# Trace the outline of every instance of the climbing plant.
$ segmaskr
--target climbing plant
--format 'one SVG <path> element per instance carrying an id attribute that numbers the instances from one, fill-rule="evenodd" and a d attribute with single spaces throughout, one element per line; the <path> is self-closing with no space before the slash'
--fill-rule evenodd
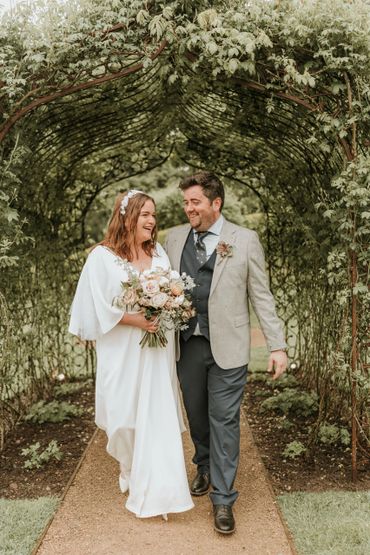
<path id="1" fill-rule="evenodd" d="M 193 167 L 209 167 L 234 182 L 240 203 L 245 189 L 253 192 L 264 215 L 263 236 L 267 251 L 271 281 L 287 329 L 292 355 L 299 363 L 299 377 L 307 388 L 316 390 L 319 397 L 319 418 L 312 435 L 312 448 L 321 422 L 341 418 L 352 427 L 352 469 L 355 478 L 357 447 L 365 451 L 369 440 L 369 417 L 366 402 L 369 380 L 369 208 L 370 48 L 368 37 L 370 10 L 366 0 L 216 1 L 185 1 L 159 2 L 132 0 L 70 0 L 66 2 L 38 0 L 3 17 L 0 32 L 0 212 L 1 218 L 0 261 L 2 294 L 7 304 L 7 338 L 21 342 L 25 305 L 31 326 L 38 324 L 37 333 L 14 354 L 7 349 L 7 373 L 32 373 L 32 384 L 45 374 L 46 383 L 56 365 L 72 364 L 71 352 L 65 352 L 67 311 L 80 261 L 77 254 L 86 247 L 86 219 L 98 195 L 111 186 L 123 187 L 127 178 L 140 176 L 174 158 Z M 44 355 L 40 333 L 59 346 L 49 359 Z M 12 393 L 20 398 L 19 388 Z"/>

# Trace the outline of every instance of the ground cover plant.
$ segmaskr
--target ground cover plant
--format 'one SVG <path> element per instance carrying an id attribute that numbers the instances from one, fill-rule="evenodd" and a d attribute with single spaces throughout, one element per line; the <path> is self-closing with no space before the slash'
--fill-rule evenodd
<path id="1" fill-rule="evenodd" d="M 78 407 L 65 401 L 56 400 L 48 402 L 42 400 L 31 406 L 25 418 L 26 421 L 30 421 L 34 423 L 42 424 L 48 422 L 61 422 L 75 416 L 79 416 L 82 414 L 82 410 Z"/>
<path id="2" fill-rule="evenodd" d="M 29 447 L 22 449 L 21 453 L 26 459 L 24 464 L 24 468 L 29 469 L 37 468 L 41 468 L 45 464 L 54 459 L 59 461 L 63 458 L 63 453 L 60 449 L 58 444 L 56 440 L 51 440 L 43 451 L 39 442 L 30 445 Z"/>
<path id="3" fill-rule="evenodd" d="M 95 428 L 94 419 L 94 387 L 90 379 L 85 380 L 63 382 L 64 400 L 70 404 L 78 408 L 78 415 L 71 415 L 66 419 L 54 419 L 41 424 L 36 420 L 23 418 L 9 434 L 8 439 L 0 455 L 0 464 L 2 471 L 0 475 L 0 498 L 12 499 L 45 497 L 50 495 L 58 497 L 62 494 Z M 56 392 L 60 392 L 60 385 L 58 381 L 52 391 L 51 396 Z"/>
<path id="4" fill-rule="evenodd" d="M 317 403 L 313 403 L 310 395 L 308 404 L 302 403 L 302 382 L 291 369 L 282 380 L 276 383 L 269 378 L 266 372 L 267 354 L 265 347 L 253 348 L 244 403 L 246 415 L 253 432 L 253 435 L 271 479 L 276 494 L 282 494 L 293 491 L 322 492 L 335 489 L 362 490 L 370 490 L 370 468 L 368 458 L 365 453 L 359 456 L 358 465 L 358 479 L 356 483 L 351 482 L 350 467 L 351 452 L 350 445 L 350 429 L 344 419 L 341 423 L 323 422 L 318 430 L 316 450 L 312 453 L 309 448 L 312 437 L 312 431 L 317 421 Z M 304 392 L 303 400 L 306 400 L 307 392 Z M 283 395 L 288 392 L 287 398 Z"/>

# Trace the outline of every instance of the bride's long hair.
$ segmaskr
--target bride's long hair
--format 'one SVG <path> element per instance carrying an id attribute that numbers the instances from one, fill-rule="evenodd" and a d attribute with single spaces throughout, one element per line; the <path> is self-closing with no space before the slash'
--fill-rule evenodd
<path id="1" fill-rule="evenodd" d="M 129 261 L 133 261 L 133 249 L 135 249 L 135 244 L 137 224 L 140 213 L 146 201 L 151 200 L 155 206 L 154 198 L 144 193 L 138 193 L 129 199 L 123 216 L 121 213 L 121 203 L 127 193 L 117 195 L 113 210 L 104 239 L 99 244 L 107 247 L 120 257 Z M 152 229 L 151 239 L 143 243 L 142 247 L 145 253 L 149 256 L 153 256 L 157 238 L 157 225 Z"/>

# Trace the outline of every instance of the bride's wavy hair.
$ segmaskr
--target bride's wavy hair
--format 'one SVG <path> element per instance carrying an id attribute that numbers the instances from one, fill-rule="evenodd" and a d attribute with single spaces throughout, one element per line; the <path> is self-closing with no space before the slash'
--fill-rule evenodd
<path id="1" fill-rule="evenodd" d="M 136 232 L 137 224 L 142 208 L 147 200 L 151 200 L 155 207 L 155 202 L 152 197 L 144 193 L 138 193 L 129 199 L 123 216 L 121 212 L 121 204 L 127 193 L 117 195 L 113 210 L 104 239 L 98 244 L 108 247 L 116 254 L 122 258 L 132 262 L 133 256 L 132 251 L 135 247 Z M 152 229 L 151 239 L 143 243 L 143 250 L 149 256 L 153 256 L 157 238 L 157 225 Z"/>

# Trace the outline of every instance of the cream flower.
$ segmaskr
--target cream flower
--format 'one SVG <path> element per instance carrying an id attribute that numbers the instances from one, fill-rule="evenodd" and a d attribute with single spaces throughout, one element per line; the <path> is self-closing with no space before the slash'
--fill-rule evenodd
<path id="1" fill-rule="evenodd" d="M 168 278 L 164 277 L 166 276 L 161 276 L 159 279 L 159 285 L 161 286 L 165 286 L 169 284 L 170 283 Z"/>
<path id="2" fill-rule="evenodd" d="M 168 299 L 168 295 L 165 293 L 161 292 L 154 295 L 151 300 L 152 306 L 156 308 L 160 308 L 164 306 L 166 303 Z"/>
<path id="3" fill-rule="evenodd" d="M 130 289 L 126 291 L 122 297 L 122 300 L 125 305 L 132 306 L 137 303 L 138 299 L 138 297 L 136 291 L 132 289 Z"/>
<path id="4" fill-rule="evenodd" d="M 181 306 L 185 299 L 185 296 L 182 294 L 173 299 L 173 305 L 176 306 Z"/>
<path id="5" fill-rule="evenodd" d="M 160 291 L 159 282 L 153 279 L 150 279 L 142 283 L 142 288 L 145 294 L 152 295 L 156 294 Z"/>

